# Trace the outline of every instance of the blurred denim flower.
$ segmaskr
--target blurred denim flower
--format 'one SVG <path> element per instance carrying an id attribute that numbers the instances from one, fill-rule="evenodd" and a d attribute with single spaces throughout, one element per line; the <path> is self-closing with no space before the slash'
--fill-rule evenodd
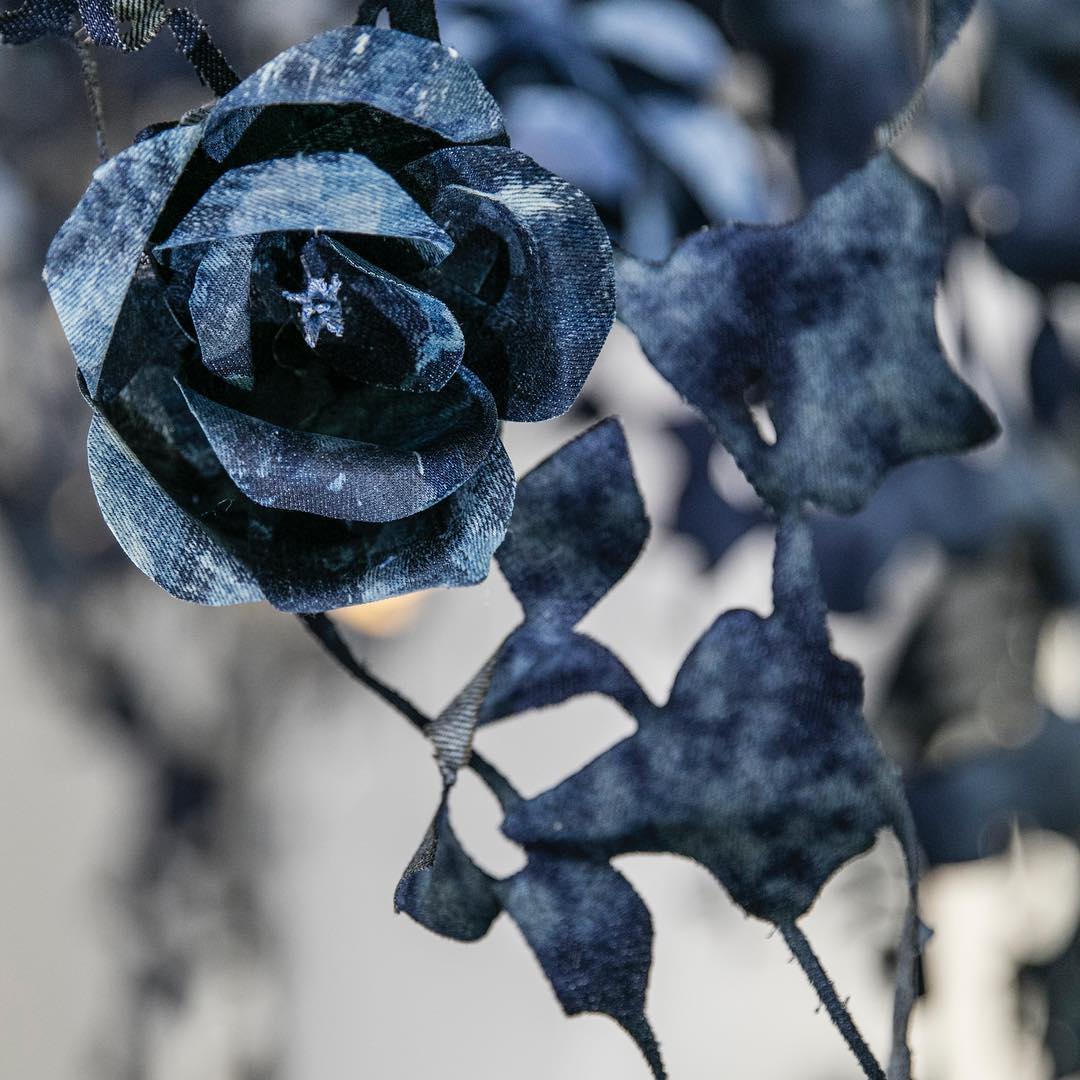
<path id="1" fill-rule="evenodd" d="M 811 199 L 825 193 L 852 171 L 862 167 L 873 152 L 913 116 L 924 78 L 953 42 L 974 6 L 974 0 L 818 0 L 811 4 L 792 3 L 788 0 L 705 0 L 719 10 L 721 22 L 737 47 L 757 54 L 767 65 L 771 79 L 773 124 L 791 141 L 804 191 Z"/>
<path id="2" fill-rule="evenodd" d="M 444 36 L 472 61 L 502 104 L 515 145 L 583 189 L 597 205 L 622 247 L 643 258 L 664 258 L 677 238 L 711 220 L 763 221 L 783 216 L 787 210 L 769 189 L 759 145 L 751 131 L 718 102 L 718 88 L 730 69 L 731 54 L 715 22 L 683 0 L 472 0 L 440 0 L 440 18 Z"/>
<path id="3" fill-rule="evenodd" d="M 351 26 L 326 33 L 281 54 L 209 108 L 149 132 L 102 168 L 50 249 L 45 277 L 95 413 L 88 442 L 92 478 L 104 516 L 132 560 L 173 595 L 213 605 L 265 599 L 285 611 L 319 611 L 435 586 L 471 584 L 484 579 L 513 505 L 514 475 L 498 437 L 499 420 L 540 421 L 563 413 L 576 398 L 612 323 L 614 302 L 610 244 L 586 196 L 507 146 L 500 111 L 470 66 L 442 44 L 392 30 Z"/>

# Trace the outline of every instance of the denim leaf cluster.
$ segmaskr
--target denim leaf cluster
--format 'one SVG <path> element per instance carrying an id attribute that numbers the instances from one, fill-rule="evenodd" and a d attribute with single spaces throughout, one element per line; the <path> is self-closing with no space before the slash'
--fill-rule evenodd
<path id="1" fill-rule="evenodd" d="M 514 144 L 588 193 L 623 247 L 645 258 L 663 258 L 678 236 L 713 219 L 761 220 L 774 216 L 776 200 L 763 174 L 758 147 L 750 130 L 718 100 L 717 87 L 732 67 L 731 51 L 715 23 L 685 0 L 442 0 L 440 7 L 444 36 L 475 64 L 503 107 Z"/>
<path id="2" fill-rule="evenodd" d="M 983 442 L 997 431 L 994 420 L 969 387 L 952 371 L 942 353 L 935 328 L 933 302 L 943 258 L 943 235 L 937 198 L 885 153 L 815 202 L 801 219 L 783 226 L 726 225 L 708 228 L 686 238 L 664 264 L 652 265 L 626 256 L 619 261 L 619 317 L 635 332 L 648 358 L 690 404 L 701 412 L 764 501 L 779 512 L 808 502 L 839 512 L 854 512 L 865 503 L 890 468 L 919 456 L 963 450 Z M 763 404 L 775 432 L 762 430 L 752 408 Z"/>
<path id="3" fill-rule="evenodd" d="M 518 842 L 590 851 L 606 857 L 631 851 L 674 851 L 703 863 L 747 912 L 781 925 L 803 915 L 828 877 L 846 861 L 867 849 L 880 828 L 898 823 L 899 789 L 897 779 L 862 720 L 862 680 L 857 668 L 831 654 L 807 529 L 793 520 L 780 524 L 774 574 L 775 607 L 767 619 L 747 611 L 724 612 L 692 649 L 676 677 L 666 706 L 659 708 L 640 698 L 632 711 L 639 730 L 550 791 L 524 803 L 506 818 L 505 832 Z"/>
<path id="4" fill-rule="evenodd" d="M 502 911 L 520 928 L 566 1013 L 606 1013 L 634 1037 L 655 1077 L 666 1074 L 644 1007 L 653 951 L 650 911 L 610 859 L 629 852 L 673 852 L 701 863 L 746 913 L 777 925 L 868 1078 L 885 1078 L 797 924 L 834 873 L 891 828 L 904 846 L 911 895 L 898 960 L 891 1080 L 910 1080 L 906 1027 L 917 989 L 916 838 L 902 784 L 863 717 L 862 674 L 832 652 L 825 611 L 865 606 L 870 578 L 907 535 L 931 535 L 951 551 L 978 547 L 1007 519 L 1048 528 L 1068 586 L 1080 588 L 1073 515 L 1058 511 L 1059 486 L 1027 467 L 1023 443 L 1012 444 L 1000 474 L 927 457 L 973 448 L 996 433 L 996 420 L 943 356 L 933 316 L 946 239 L 936 196 L 875 145 L 908 120 L 921 79 L 957 33 L 973 0 L 931 0 L 922 55 L 907 53 L 914 4 L 738 4 L 722 4 L 728 33 L 763 53 L 775 69 L 777 123 L 794 138 L 810 208 L 786 225 L 719 224 L 685 235 L 704 221 L 767 218 L 769 198 L 750 135 L 717 104 L 716 85 L 731 57 L 718 27 L 680 0 L 557 2 L 445 0 L 443 25 L 506 102 L 508 121 L 472 66 L 440 41 L 433 3 L 364 0 L 355 26 L 318 35 L 239 82 L 195 22 L 153 0 L 41 0 L 0 16 L 0 41 L 69 32 L 78 19 L 100 45 L 137 49 L 168 24 L 220 100 L 157 128 L 104 166 L 50 248 L 45 277 L 92 410 L 90 470 L 103 515 L 133 562 L 175 596 L 213 605 L 260 600 L 299 614 L 334 656 L 403 713 L 429 739 L 443 788 L 433 817 L 395 891 L 395 907 L 433 931 L 465 942 L 482 938 Z M 718 555 L 754 525 L 776 524 L 772 612 L 725 611 L 694 644 L 661 706 L 609 648 L 576 628 L 637 560 L 650 531 L 621 426 L 607 419 L 566 445 L 517 484 L 499 435 L 502 421 L 541 422 L 564 413 L 577 398 L 615 317 L 617 310 L 653 364 L 705 419 L 760 496 L 760 506 L 731 508 L 711 488 L 704 428 L 679 429 L 693 466 L 679 519 Z M 493 554 L 522 609 L 522 621 L 444 710 L 430 719 L 365 672 L 320 612 L 424 588 L 473 584 L 487 575 Z M 550 790 L 527 800 L 473 748 L 479 727 L 592 693 L 617 701 L 637 730 Z M 466 767 L 490 786 L 504 810 L 503 832 L 525 850 L 525 868 L 499 881 L 472 860 L 452 828 L 453 788 Z M 909 786 L 926 838 L 961 787 L 986 780 L 985 813 L 1018 808 L 995 763 Z M 1030 370 L 1037 418 L 1052 428 L 1076 379 L 1050 334 L 1043 334 Z M 1068 279 L 1072 251 L 1031 229 L 1010 236 L 1013 265 L 1033 264 L 1042 238 L 1041 283 Z M 1012 141 L 985 155 L 990 174 L 1017 167 Z M 614 264 L 605 226 L 587 196 L 548 166 L 591 194 L 626 249 Z M 984 835 L 987 815 L 976 811 L 956 850 Z M 507 127 L 542 163 L 509 146 Z M 894 496 L 866 506 L 883 483 Z M 372 25 L 384 8 L 392 29 Z"/>
<path id="5" fill-rule="evenodd" d="M 476 726 L 588 691 L 632 690 L 632 701 L 646 699 L 622 664 L 598 642 L 574 632 L 574 626 L 619 581 L 633 563 L 648 537 L 648 525 L 620 424 L 607 419 L 561 449 L 521 480 L 510 529 L 496 557 L 523 609 L 525 619 L 462 692 L 441 714 L 425 725 L 445 785 L 442 800 L 431 825 L 396 889 L 395 906 L 434 932 L 466 942 L 482 937 L 503 910 L 523 932 L 566 1013 L 597 1012 L 610 1015 L 636 1039 L 657 1078 L 665 1075 L 654 1036 L 643 1014 L 651 958 L 652 926 L 649 912 L 626 879 L 600 857 L 588 852 L 550 850 L 544 845 L 526 844 L 526 868 L 501 882 L 488 876 L 465 853 L 450 824 L 448 802 L 457 771 L 467 762 L 490 784 L 510 816 L 522 798 L 471 751 Z"/>
<path id="6" fill-rule="evenodd" d="M 479 582 L 506 530 L 513 502 L 514 476 L 498 437 L 500 420 L 541 421 L 565 412 L 583 384 L 614 319 L 613 272 L 607 235 L 585 196 L 507 145 L 498 108 L 469 65 L 440 43 L 393 30 L 361 26 L 330 31 L 279 55 L 207 109 L 146 136 L 103 166 L 50 248 L 45 278 L 95 413 L 88 446 L 94 487 L 106 520 L 136 565 L 174 595 L 212 605 L 264 599 L 285 611 L 314 612 L 430 587 Z"/>
<path id="7" fill-rule="evenodd" d="M 891 828 L 902 838 L 913 874 L 916 860 L 902 787 L 861 715 L 862 685 L 859 670 L 831 653 L 808 528 L 795 517 L 784 518 L 777 536 L 774 612 L 766 619 L 747 611 L 725 612 L 689 652 L 665 706 L 656 706 L 611 650 L 573 628 L 628 570 L 647 538 L 648 525 L 618 424 L 605 420 L 522 479 L 511 526 L 497 558 L 526 618 L 449 707 L 425 727 L 443 774 L 444 795 L 430 828 L 398 886 L 396 906 L 435 932 L 465 941 L 481 937 L 502 909 L 520 926 L 567 1012 L 600 1011 L 612 1016 L 637 1040 L 657 1077 L 664 1073 L 643 1009 L 651 951 L 651 926 L 645 906 L 607 861 L 624 852 L 673 852 L 695 859 L 711 871 L 745 911 L 780 926 L 871 1077 L 881 1074 L 796 925 L 832 873 L 869 847 L 880 829 Z M 470 750 L 475 727 L 585 694 L 608 695 L 635 719 L 639 730 L 546 793 L 525 801 Z M 505 882 L 494 881 L 467 856 L 449 824 L 448 798 L 458 768 L 467 762 L 491 785 L 505 809 L 504 833 L 526 849 L 527 868 Z M 915 991 L 898 992 L 898 1076 L 907 1075 L 903 1032 Z M 918 945 L 913 917 L 902 956 L 913 964 Z"/>

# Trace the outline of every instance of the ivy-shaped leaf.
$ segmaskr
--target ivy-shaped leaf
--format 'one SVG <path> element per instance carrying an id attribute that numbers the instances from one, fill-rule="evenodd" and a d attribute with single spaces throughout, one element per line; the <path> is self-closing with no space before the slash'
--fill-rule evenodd
<path id="1" fill-rule="evenodd" d="M 450 824 L 447 800 L 445 795 L 436 816 L 397 886 L 394 901 L 396 911 L 405 911 L 420 924 L 445 937 L 461 941 L 474 941 L 483 937 L 502 909 L 502 904 L 495 890 L 495 881 L 475 864 L 462 847 Z"/>
<path id="2" fill-rule="evenodd" d="M 624 574 L 643 546 L 649 528 L 619 423 L 607 419 L 563 447 L 522 479 L 508 537 L 496 556 L 525 613 L 525 621 L 440 715 L 422 726 L 433 745 L 444 784 L 443 798 L 430 828 L 398 886 L 394 905 L 434 932 L 463 941 L 482 937 L 501 908 L 518 924 L 568 1015 L 594 1011 L 612 1016 L 638 1043 L 656 1078 L 665 1076 L 656 1041 L 643 1013 L 651 956 L 652 930 L 649 912 L 629 883 L 603 860 L 530 848 L 526 868 L 504 881 L 494 881 L 468 857 L 449 824 L 448 799 L 460 768 L 469 763 L 494 790 L 507 811 L 521 801 L 505 779 L 471 750 L 476 725 L 586 692 L 607 692 L 631 708 L 644 708 L 648 700 L 620 661 L 598 643 L 572 629 Z"/>
<path id="3" fill-rule="evenodd" d="M 590 1012 L 609 1015 L 635 1039 L 656 1078 L 664 1078 L 665 1072 L 653 1031 L 643 1015 L 652 955 L 652 921 L 648 909 L 626 878 L 605 862 L 535 850 L 530 852 L 526 868 L 495 886 L 503 904 L 533 950 L 562 1007 L 569 1016 Z"/>
<path id="4" fill-rule="evenodd" d="M 915 858 L 912 833 L 898 777 L 867 728 L 861 712 L 862 686 L 859 670 L 832 654 L 806 525 L 789 517 L 779 527 L 774 575 L 774 612 L 765 619 L 745 610 L 724 613 L 693 648 L 680 670 L 666 706 L 634 710 L 639 730 L 551 790 L 510 808 L 504 823 L 505 834 L 520 843 L 602 859 L 629 852 L 658 851 L 679 853 L 705 865 L 746 912 L 778 925 L 869 1077 L 884 1077 L 796 924 L 835 870 L 870 847 L 878 831 L 889 826 L 902 838 L 914 876 Z M 907 1075 L 906 1023 L 914 997 L 909 980 L 898 987 L 896 1075 Z M 904 955 L 913 962 L 917 942 Z"/>
<path id="5" fill-rule="evenodd" d="M 677 677 L 665 708 L 638 716 L 639 730 L 550 791 L 524 803 L 506 817 L 506 835 L 522 843 L 570 846 L 608 856 L 631 851 L 675 851 L 706 865 L 747 912 L 776 923 L 792 922 L 806 911 L 834 870 L 870 846 L 878 830 L 892 823 L 899 791 L 897 780 L 861 715 L 862 685 L 858 669 L 830 653 L 822 603 L 817 597 L 808 530 L 790 521 L 782 525 L 777 544 L 774 612 L 765 619 L 747 611 L 724 612 L 692 649 Z"/>
<path id="6" fill-rule="evenodd" d="M 816 202 L 801 220 L 778 227 L 723 226 L 706 229 L 684 240 L 664 265 L 654 266 L 626 257 L 618 263 L 618 315 L 636 334 L 649 360 L 708 421 L 763 499 L 777 510 L 794 509 L 806 501 L 843 513 L 860 509 L 891 467 L 920 456 L 964 450 L 985 441 L 997 430 L 992 416 L 944 360 L 935 328 L 933 301 L 943 257 L 943 233 L 935 195 L 888 155 L 882 155 Z M 774 442 L 759 429 L 750 405 L 764 402 L 775 430 Z"/>

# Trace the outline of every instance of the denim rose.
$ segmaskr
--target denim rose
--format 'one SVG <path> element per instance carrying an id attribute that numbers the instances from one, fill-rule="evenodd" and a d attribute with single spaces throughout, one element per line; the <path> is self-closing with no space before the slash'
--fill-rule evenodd
<path id="1" fill-rule="evenodd" d="M 499 420 L 540 421 L 561 414 L 574 402 L 613 321 L 614 289 L 609 240 L 583 194 L 508 147 L 499 110 L 471 67 L 440 43 L 392 30 L 351 26 L 328 32 L 281 54 L 206 110 L 147 134 L 103 167 L 50 249 L 45 277 L 94 413 L 88 442 L 91 476 L 104 517 L 133 562 L 171 593 L 194 602 L 223 604 L 266 599 L 283 610 L 313 612 L 436 586 L 481 581 L 507 528 L 515 491 L 512 468 L 499 440 Z"/>

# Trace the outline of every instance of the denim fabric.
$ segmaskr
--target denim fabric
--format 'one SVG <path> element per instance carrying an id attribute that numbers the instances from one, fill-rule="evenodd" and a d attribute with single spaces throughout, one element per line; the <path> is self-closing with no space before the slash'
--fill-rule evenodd
<path id="1" fill-rule="evenodd" d="M 210 38 L 205 24 L 191 10 L 166 7 L 160 0 L 25 0 L 20 6 L 12 11 L 0 12 L 0 44 L 23 44 L 50 33 L 68 37 L 81 22 L 89 39 L 95 44 L 125 51 L 139 50 L 151 41 L 165 24 L 169 26 L 179 50 L 192 64 L 201 81 L 218 94 L 228 93 L 239 80 Z"/>
<path id="2" fill-rule="evenodd" d="M 85 196 L 50 245 L 44 278 L 88 392 L 94 396 L 114 338 L 114 332 L 145 247 L 166 202 L 197 147 L 200 134 L 198 127 L 178 127 L 137 145 L 99 167 Z"/>
<path id="3" fill-rule="evenodd" d="M 0 44 L 18 45 L 27 43 L 49 34 L 66 35 L 72 32 L 74 22 L 79 10 L 78 0 L 24 0 L 19 6 L 10 10 L 0 11 Z"/>
<path id="4" fill-rule="evenodd" d="M 626 257 L 619 262 L 619 317 L 636 333 L 650 361 L 709 422 L 762 498 L 775 509 L 796 508 L 806 501 L 845 513 L 861 508 L 890 468 L 918 456 L 962 450 L 979 444 L 996 433 L 996 423 L 971 389 L 954 374 L 941 352 L 934 321 L 934 294 L 942 266 L 943 238 L 937 199 L 888 155 L 882 155 L 812 205 L 806 216 L 789 225 L 773 227 L 724 226 L 704 230 L 686 239 L 665 264 L 655 267 Z M 777 435 L 773 445 L 760 433 L 749 407 L 753 400 L 765 402 Z"/>
<path id="5" fill-rule="evenodd" d="M 408 912 L 416 921 L 438 934 L 460 941 L 474 941 L 484 937 L 503 907 L 494 890 L 495 881 L 477 866 L 463 849 L 450 823 L 446 799 L 444 799 L 429 830 L 402 877 L 395 892 L 395 910 Z"/>
<path id="6" fill-rule="evenodd" d="M 332 30 L 282 52 L 215 105 L 206 121 L 206 149 L 218 161 L 233 150 L 239 121 L 247 131 L 261 110 L 270 106 L 347 106 L 347 112 L 293 113 L 281 119 L 283 129 L 290 118 L 299 126 L 304 117 L 326 121 L 331 132 L 312 132 L 309 122 L 303 134 L 319 137 L 332 133 L 335 121 L 348 141 L 350 122 L 368 137 L 361 149 L 371 157 L 372 143 L 397 142 L 418 136 L 418 132 L 398 130 L 380 117 L 393 117 L 423 131 L 429 145 L 435 136 L 447 143 L 479 143 L 505 140 L 501 113 L 471 66 L 441 44 L 375 28 L 351 27 Z"/>
<path id="7" fill-rule="evenodd" d="M 515 480 L 497 436 L 499 419 L 536 420 L 558 415 L 572 404 L 614 320 L 611 244 L 587 198 L 507 147 L 497 107 L 466 63 L 437 42 L 370 26 L 331 31 L 280 55 L 211 107 L 172 127 L 151 131 L 103 167 L 50 249 L 45 277 L 97 418 L 90 437 L 93 481 L 104 515 L 133 561 L 171 593 L 201 603 L 231 603 L 264 598 L 287 611 L 313 612 L 433 586 L 481 581 L 510 519 Z"/>
<path id="8" fill-rule="evenodd" d="M 974 6 L 974 0 L 934 0 L 929 5 L 913 0 L 867 0 L 854 7 L 849 0 L 814 0 L 813 4 L 792 3 L 788 0 L 722 0 L 723 19 L 737 45 L 757 53 L 769 65 L 773 86 L 773 124 L 793 141 L 802 185 L 810 197 L 820 196 L 866 162 L 878 137 L 897 117 L 904 118 L 929 67 L 942 56 Z"/>
<path id="9" fill-rule="evenodd" d="M 452 703 L 423 729 L 434 746 L 444 786 L 443 798 L 430 828 L 401 879 L 395 895 L 395 907 L 436 933 L 463 941 L 481 938 L 501 909 L 519 926 L 567 1013 L 598 1012 L 611 1016 L 635 1039 L 657 1078 L 665 1075 L 655 1039 L 643 1012 L 651 958 L 652 928 L 648 910 L 627 881 L 601 858 L 529 847 L 525 869 L 505 880 L 496 881 L 473 864 L 453 833 L 449 813 L 450 793 L 458 771 L 468 761 L 493 788 L 508 813 L 521 801 L 510 785 L 471 753 L 475 726 L 586 692 L 610 693 L 639 715 L 649 701 L 625 666 L 603 645 L 573 631 L 573 627 L 627 571 L 645 542 L 649 528 L 619 423 L 607 419 L 562 448 L 522 479 L 508 535 L 497 555 L 501 566 L 523 608 L 525 620 Z"/>
<path id="10" fill-rule="evenodd" d="M 630 569 L 648 538 L 649 526 L 641 496 L 636 485 L 625 437 L 618 421 L 608 420 L 598 424 L 532 470 L 521 488 L 508 535 L 498 554 L 499 565 L 521 605 L 528 623 L 569 629 L 582 619 Z"/>
<path id="11" fill-rule="evenodd" d="M 450 306 L 456 304 L 463 330 L 470 342 L 469 362 L 493 391 L 502 418 L 514 421 L 541 421 L 563 413 L 572 405 L 609 331 L 615 303 L 615 283 L 607 234 L 596 230 L 591 202 L 579 191 L 536 165 L 532 160 L 509 148 L 487 146 L 448 148 L 425 157 L 409 168 L 409 181 L 425 209 L 452 236 L 457 248 L 441 267 L 421 274 L 430 291 Z M 493 277 L 507 277 L 500 297 L 485 296 Z M 502 247 L 492 246 L 491 236 L 501 237 Z"/>
<path id="12" fill-rule="evenodd" d="M 657 1080 L 663 1080 L 665 1073 L 656 1039 L 643 1014 L 652 956 L 652 922 L 650 912 L 627 879 L 607 863 L 533 850 L 524 869 L 494 887 L 508 915 L 515 921 L 535 954 L 565 1012 L 570 1016 L 586 1012 L 603 1013 L 615 1019 L 636 1041 Z"/>
<path id="13" fill-rule="evenodd" d="M 777 539 L 773 613 L 765 619 L 744 610 L 723 613 L 690 652 L 676 678 L 667 705 L 636 712 L 639 730 L 553 789 L 509 811 L 503 829 L 514 840 L 608 857 L 630 851 L 671 851 L 693 858 L 712 872 L 745 911 L 778 924 L 790 923 L 807 910 L 834 870 L 869 847 L 880 828 L 900 826 L 901 796 L 898 779 L 862 719 L 862 680 L 857 668 L 830 653 L 823 600 L 817 592 L 809 531 L 791 520 L 782 524 Z"/>
<path id="14" fill-rule="evenodd" d="M 908 797 L 927 861 L 931 866 L 972 861 L 1005 853 L 1012 840 L 1017 822 L 1024 828 L 1054 831 L 1072 839 L 1080 828 L 1080 733 L 1076 723 L 1047 713 L 1037 734 L 1029 742 L 1017 747 L 996 747 L 949 763 L 927 767 L 913 775 L 907 785 Z"/>
<path id="15" fill-rule="evenodd" d="M 641 257 L 662 258 L 678 236 L 712 219 L 764 220 L 778 214 L 779 202 L 766 181 L 758 147 L 748 128 L 716 102 L 715 88 L 730 66 L 730 52 L 718 28 L 707 16 L 682 0 L 544 0 L 442 0 L 440 14 L 444 38 L 474 62 L 504 108 L 514 143 L 543 165 L 579 186 L 596 202 L 619 244 Z"/>

